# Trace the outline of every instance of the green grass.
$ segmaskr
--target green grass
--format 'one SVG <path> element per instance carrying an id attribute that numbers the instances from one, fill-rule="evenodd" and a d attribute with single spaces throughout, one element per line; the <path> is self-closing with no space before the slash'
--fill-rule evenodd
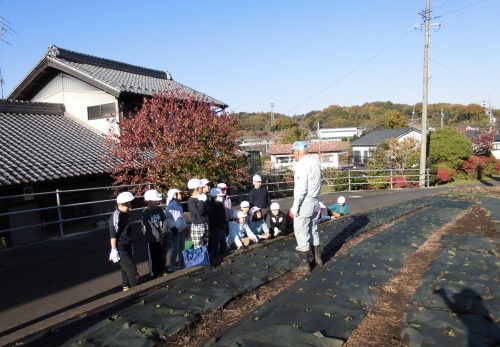
<path id="1" fill-rule="evenodd" d="M 465 186 L 470 185 L 474 185 L 481 184 L 481 181 L 474 179 L 457 179 L 449 183 L 443 185 L 441 186 L 454 187 Z M 490 177 L 484 177 L 483 180 L 484 182 L 493 181 L 494 179 Z"/>

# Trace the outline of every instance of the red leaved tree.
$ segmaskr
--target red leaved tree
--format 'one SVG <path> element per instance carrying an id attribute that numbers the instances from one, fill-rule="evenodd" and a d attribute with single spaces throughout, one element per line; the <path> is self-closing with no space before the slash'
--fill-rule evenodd
<path id="1" fill-rule="evenodd" d="M 473 154 L 477 156 L 490 156 L 492 148 L 492 143 L 496 135 L 496 130 L 483 130 L 479 135 L 472 140 Z"/>
<path id="2" fill-rule="evenodd" d="M 112 133 L 108 136 L 110 153 L 117 159 L 114 164 L 113 175 L 116 184 L 134 184 L 151 182 L 159 186 L 183 189 L 189 179 L 195 177 L 231 183 L 244 182 L 248 175 L 249 169 L 248 159 L 240 152 L 236 142 L 238 135 L 238 120 L 225 112 L 217 113 L 214 105 L 204 102 L 185 92 L 174 91 L 157 94 L 150 99 L 145 99 L 142 107 L 136 116 L 130 119 L 122 117 L 119 123 L 119 133 Z"/>

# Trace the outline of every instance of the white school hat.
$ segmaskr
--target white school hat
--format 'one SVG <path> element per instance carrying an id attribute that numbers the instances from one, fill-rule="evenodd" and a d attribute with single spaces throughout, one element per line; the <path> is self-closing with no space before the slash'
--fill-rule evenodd
<path id="1" fill-rule="evenodd" d="M 144 195 L 144 200 L 147 201 L 162 201 L 162 195 L 157 191 L 153 189 L 149 189 L 151 190 L 146 191 Z"/>
<path id="2" fill-rule="evenodd" d="M 279 203 L 275 202 L 270 205 L 270 210 L 279 210 L 280 208 L 280 207 Z"/>
<path id="3" fill-rule="evenodd" d="M 133 194 L 129 192 L 122 192 L 117 196 L 116 201 L 119 204 L 124 204 L 132 201 L 134 198 Z"/>

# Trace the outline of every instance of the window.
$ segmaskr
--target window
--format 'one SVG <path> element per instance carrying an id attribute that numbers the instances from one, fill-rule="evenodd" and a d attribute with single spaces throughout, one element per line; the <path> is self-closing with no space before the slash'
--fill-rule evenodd
<path id="1" fill-rule="evenodd" d="M 276 159 L 276 163 L 280 164 L 287 163 L 291 163 L 293 161 L 293 157 L 291 156 L 277 156 Z"/>
<path id="2" fill-rule="evenodd" d="M 493 143 L 493 150 L 500 150 L 500 143 Z"/>
<path id="3" fill-rule="evenodd" d="M 106 118 L 113 116 L 116 112 L 116 107 L 115 103 L 107 103 L 109 104 L 105 104 L 94 106 L 90 106 L 86 109 L 88 109 L 88 119 L 91 120 Z"/>

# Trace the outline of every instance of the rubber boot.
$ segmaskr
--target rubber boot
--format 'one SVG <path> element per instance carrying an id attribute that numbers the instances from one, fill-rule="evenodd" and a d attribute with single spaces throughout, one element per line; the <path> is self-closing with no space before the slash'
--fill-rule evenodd
<path id="1" fill-rule="evenodd" d="M 304 252 L 297 251 L 298 254 L 300 262 L 299 266 L 298 266 L 291 271 L 294 272 L 310 272 L 311 270 L 310 264 L 309 261 L 309 257 L 310 251 Z"/>
<path id="2" fill-rule="evenodd" d="M 324 265 L 323 259 L 322 258 L 322 254 L 321 247 L 319 244 L 318 246 L 314 246 L 314 250 L 315 262 L 316 266 L 320 266 L 319 267 Z"/>

